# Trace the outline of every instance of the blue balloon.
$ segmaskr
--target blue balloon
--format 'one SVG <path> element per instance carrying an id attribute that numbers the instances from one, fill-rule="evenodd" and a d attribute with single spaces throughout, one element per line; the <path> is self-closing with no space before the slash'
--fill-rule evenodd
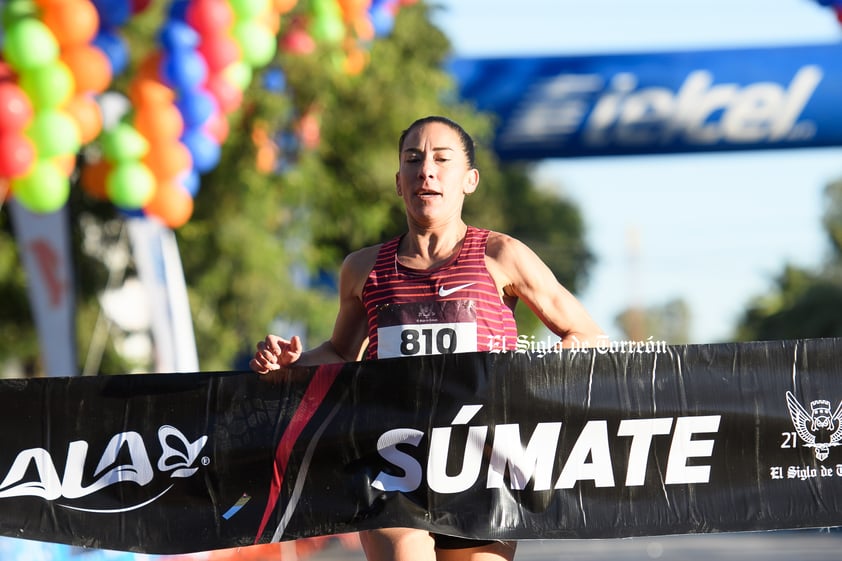
<path id="1" fill-rule="evenodd" d="M 158 35 L 159 42 L 167 51 L 186 50 L 193 50 L 200 44 L 200 36 L 191 26 L 184 22 L 175 20 L 171 20 L 162 27 Z"/>
<path id="2" fill-rule="evenodd" d="M 217 110 L 217 103 L 214 97 L 209 93 L 200 89 L 195 90 L 188 90 L 180 92 L 175 104 L 181 113 L 185 124 L 185 128 L 195 128 L 204 125 L 207 121 Z"/>
<path id="3" fill-rule="evenodd" d="M 164 54 L 161 64 L 161 75 L 169 86 L 178 91 L 194 90 L 204 83 L 208 73 L 207 64 L 202 56 L 194 50 L 175 50 Z"/>
<path id="4" fill-rule="evenodd" d="M 201 179 L 199 173 L 194 169 L 192 169 L 179 180 L 181 184 L 194 199 L 199 192 L 201 185 Z"/>
<path id="5" fill-rule="evenodd" d="M 186 129 L 181 138 L 181 142 L 187 147 L 191 154 L 193 159 L 193 168 L 199 173 L 203 174 L 213 169 L 218 164 L 221 153 L 220 145 L 209 135 L 202 128 Z"/>
<path id="6" fill-rule="evenodd" d="M 275 135 L 274 140 L 276 144 L 284 155 L 296 154 L 300 149 L 300 141 L 298 136 L 293 132 L 285 130 Z"/>
<path id="7" fill-rule="evenodd" d="M 186 21 L 186 14 L 191 0 L 173 0 L 170 6 L 169 12 L 168 14 L 170 19 L 175 20 L 182 21 Z"/>
<path id="8" fill-rule="evenodd" d="M 93 0 L 93 3 L 98 13 L 100 22 L 100 27 L 121 27 L 129 20 L 132 14 L 132 5 L 130 0 Z"/>
<path id="9" fill-rule="evenodd" d="M 107 28 L 100 28 L 97 34 L 91 44 L 103 51 L 110 63 L 114 77 L 120 74 L 127 68 L 130 61 L 129 49 L 127 43 L 123 37 L 115 30 Z"/>
<path id="10" fill-rule="evenodd" d="M 132 209 L 121 207 L 115 205 L 117 209 L 124 217 L 129 218 L 143 218 L 146 216 L 142 208 Z"/>
<path id="11" fill-rule="evenodd" d="M 394 27 L 395 19 L 391 8 L 388 3 L 382 2 L 377 5 L 372 4 L 369 11 L 370 19 L 376 36 L 381 37 L 389 35 L 392 31 Z"/>
<path id="12" fill-rule="evenodd" d="M 263 73 L 262 79 L 264 88 L 268 91 L 278 93 L 284 92 L 286 85 L 286 78 L 282 69 L 277 67 L 272 67 L 266 69 Z"/>

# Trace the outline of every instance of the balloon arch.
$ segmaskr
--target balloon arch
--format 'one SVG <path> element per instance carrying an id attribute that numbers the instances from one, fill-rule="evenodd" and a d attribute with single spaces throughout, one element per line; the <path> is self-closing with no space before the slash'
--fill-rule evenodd
<path id="1" fill-rule="evenodd" d="M 130 53 L 122 29 L 131 18 L 148 9 L 151 0 L 8 0 L 3 7 L 3 60 L 0 65 L 0 197 L 11 196 L 32 213 L 50 213 L 63 208 L 69 196 L 73 171 L 79 172 L 79 183 L 90 196 L 107 200 L 124 211 L 154 217 L 173 229 L 189 221 L 201 175 L 216 167 L 229 130 L 228 117 L 240 107 L 244 90 L 252 80 L 254 70 L 270 64 L 278 49 L 301 55 L 313 52 L 320 43 L 340 45 L 344 51 L 344 72 L 359 73 L 366 65 L 366 48 L 375 37 L 390 33 L 396 13 L 408 0 L 171 0 L 165 7 L 165 16 L 152 51 L 143 58 L 129 79 L 127 97 L 109 90 L 115 77 L 129 70 Z M 79 149 L 93 143 L 102 157 L 76 170 Z M 109 116 L 111 106 L 123 106 L 116 119 Z"/>

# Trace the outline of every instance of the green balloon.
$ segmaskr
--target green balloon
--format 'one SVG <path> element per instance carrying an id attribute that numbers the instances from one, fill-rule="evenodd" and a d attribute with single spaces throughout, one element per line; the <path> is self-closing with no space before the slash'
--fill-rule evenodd
<path id="1" fill-rule="evenodd" d="M 144 157 L 149 151 L 149 143 L 145 137 L 133 126 L 125 122 L 121 122 L 104 133 L 102 139 L 102 146 L 104 154 L 107 160 L 113 163 L 138 160 Z"/>
<path id="2" fill-rule="evenodd" d="M 59 54 L 59 45 L 49 28 L 38 19 L 31 17 L 25 17 L 14 22 L 6 31 L 3 46 L 3 52 L 6 59 L 18 72 L 44 65 L 56 59 Z"/>
<path id="3" fill-rule="evenodd" d="M 27 95 L 36 111 L 47 108 L 55 108 L 67 101 L 73 93 L 75 88 L 75 79 L 68 66 L 59 60 L 56 60 L 38 67 L 24 70 L 20 76 L 19 85 Z"/>
<path id="4" fill-rule="evenodd" d="M 240 48 L 243 60 L 251 67 L 261 67 L 271 62 L 277 50 L 277 39 L 267 27 L 254 21 L 245 20 L 237 22 L 233 28 L 232 34 Z"/>
<path id="5" fill-rule="evenodd" d="M 229 3 L 238 21 L 254 19 L 271 8 L 270 0 L 229 0 Z"/>
<path id="6" fill-rule="evenodd" d="M 253 71 L 250 65 L 243 61 L 237 61 L 232 63 L 223 70 L 223 74 L 228 81 L 241 91 L 243 91 L 248 87 L 252 80 L 253 76 Z"/>
<path id="7" fill-rule="evenodd" d="M 310 8 L 311 8 L 313 14 L 318 18 L 324 16 L 339 18 L 342 18 L 342 9 L 336 1 L 337 0 L 311 0 Z"/>
<path id="8" fill-rule="evenodd" d="M 29 17 L 34 18 L 38 18 L 38 8 L 36 4 L 30 0 L 12 0 L 3 4 L 1 17 L 3 29 L 9 29 L 16 22 L 21 19 Z"/>
<path id="9" fill-rule="evenodd" d="M 113 204 L 121 208 L 133 210 L 140 209 L 148 203 L 154 194 L 156 186 L 156 180 L 153 174 L 147 166 L 140 162 L 134 161 L 120 163 L 110 171 L 106 179 L 106 193 Z"/>
<path id="10" fill-rule="evenodd" d="M 53 213 L 63 207 L 69 198 L 70 188 L 69 178 L 62 172 L 58 166 L 48 159 L 38 159 L 29 174 L 12 180 L 11 185 L 13 196 L 26 208 L 32 212 L 39 213 Z"/>
<path id="11" fill-rule="evenodd" d="M 35 143 L 37 158 L 49 158 L 60 155 L 74 154 L 79 151 L 81 144 L 81 135 L 78 124 L 69 114 L 64 111 L 56 109 L 44 109 L 36 113 L 26 130 L 27 136 Z"/>
<path id="12" fill-rule="evenodd" d="M 333 44 L 339 43 L 346 35 L 346 29 L 341 17 L 335 17 L 329 14 L 322 14 L 312 20 L 309 26 L 309 31 L 313 38 L 318 42 Z"/>

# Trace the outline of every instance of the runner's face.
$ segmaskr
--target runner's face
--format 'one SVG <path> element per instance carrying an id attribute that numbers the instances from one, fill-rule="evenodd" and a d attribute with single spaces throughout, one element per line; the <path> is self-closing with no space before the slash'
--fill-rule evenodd
<path id="1" fill-rule="evenodd" d="M 417 127 L 406 136 L 400 157 L 400 166 L 396 178 L 397 192 L 404 200 L 408 217 L 421 225 L 430 226 L 452 219 L 460 219 L 464 197 L 475 190 L 478 182 L 478 171 L 470 168 L 458 133 L 445 124 L 433 122 Z"/>

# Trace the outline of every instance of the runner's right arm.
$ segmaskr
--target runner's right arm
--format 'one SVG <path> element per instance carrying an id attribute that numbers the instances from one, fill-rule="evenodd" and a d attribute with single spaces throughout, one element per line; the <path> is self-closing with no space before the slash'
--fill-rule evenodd
<path id="1" fill-rule="evenodd" d="M 331 338 L 320 345 L 307 351 L 303 351 L 300 338 L 296 335 L 289 340 L 271 334 L 257 344 L 257 351 L 249 364 L 251 369 L 260 374 L 265 374 L 292 364 L 304 366 L 360 360 L 368 343 L 366 315 L 361 296 L 363 286 L 374 264 L 379 246 L 372 246 L 350 254 L 345 260 L 340 270 L 339 287 L 339 309 Z"/>

